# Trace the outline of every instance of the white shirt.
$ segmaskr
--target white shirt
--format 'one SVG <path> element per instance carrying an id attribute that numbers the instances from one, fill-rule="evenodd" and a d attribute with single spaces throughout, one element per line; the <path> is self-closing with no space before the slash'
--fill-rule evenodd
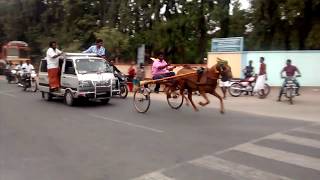
<path id="1" fill-rule="evenodd" d="M 31 72 L 34 68 L 35 67 L 31 64 L 27 65 L 29 64 L 24 63 L 21 67 L 23 70 L 25 67 L 25 71 L 29 73 L 31 73 Z"/>
<path id="2" fill-rule="evenodd" d="M 53 58 L 55 56 L 61 53 L 61 51 L 60 50 L 56 48 L 55 51 L 53 48 L 49 48 L 46 53 L 47 66 L 47 70 L 48 69 L 58 68 L 59 66 L 59 57 Z"/>
<path id="3" fill-rule="evenodd" d="M 16 71 L 17 70 L 21 70 L 22 66 L 23 65 L 17 64 L 19 65 L 15 66 Z"/>

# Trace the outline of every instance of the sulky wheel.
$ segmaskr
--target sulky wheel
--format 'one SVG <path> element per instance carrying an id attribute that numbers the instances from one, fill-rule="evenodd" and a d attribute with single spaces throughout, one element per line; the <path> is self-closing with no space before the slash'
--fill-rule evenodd
<path id="1" fill-rule="evenodd" d="M 147 112 L 150 106 L 150 90 L 148 88 L 140 87 L 134 92 L 133 101 L 135 109 L 140 113 L 144 113 Z"/>
<path id="2" fill-rule="evenodd" d="M 180 91 L 179 89 L 173 90 L 169 89 L 167 92 L 167 101 L 170 107 L 174 109 L 179 109 L 183 104 L 184 99 L 182 95 L 181 96 Z"/>

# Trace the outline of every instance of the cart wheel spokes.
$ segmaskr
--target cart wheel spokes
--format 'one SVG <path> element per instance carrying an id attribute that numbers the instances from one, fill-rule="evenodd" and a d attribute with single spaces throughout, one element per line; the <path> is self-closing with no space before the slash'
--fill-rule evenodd
<path id="1" fill-rule="evenodd" d="M 169 89 L 167 92 L 167 101 L 170 107 L 174 109 L 179 109 L 183 104 L 184 99 L 182 95 L 180 94 L 180 90 L 178 89 L 174 90 L 170 89 L 172 90 Z"/>
<path id="2" fill-rule="evenodd" d="M 134 105 L 135 108 L 138 112 L 143 113 L 147 112 L 150 106 L 150 90 L 148 88 L 140 87 L 142 88 L 138 88 L 134 93 L 133 101 Z"/>

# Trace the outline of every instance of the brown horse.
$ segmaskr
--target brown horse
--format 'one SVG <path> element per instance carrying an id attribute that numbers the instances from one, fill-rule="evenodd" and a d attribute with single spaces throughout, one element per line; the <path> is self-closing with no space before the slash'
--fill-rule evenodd
<path id="1" fill-rule="evenodd" d="M 177 72 L 177 75 L 180 75 L 194 72 L 195 74 L 195 75 L 184 78 L 179 79 L 179 85 L 180 93 L 182 96 L 186 101 L 186 102 L 188 106 L 188 100 L 189 98 L 189 100 L 193 107 L 195 111 L 198 111 L 198 109 L 194 103 L 192 99 L 192 92 L 198 91 L 205 100 L 205 102 L 199 102 L 199 105 L 204 106 L 205 106 L 210 103 L 210 102 L 206 94 L 207 93 L 211 94 L 218 98 L 220 101 L 220 112 L 224 114 L 224 106 L 222 97 L 216 92 L 216 88 L 218 83 L 217 80 L 218 80 L 220 75 L 226 75 L 230 77 L 232 76 L 231 72 L 231 68 L 225 63 L 219 63 L 209 68 L 203 69 L 203 72 L 199 73 L 197 73 L 196 74 L 197 70 L 190 68 L 192 67 L 185 66 Z M 186 89 L 188 91 L 188 99 L 183 94 Z"/>

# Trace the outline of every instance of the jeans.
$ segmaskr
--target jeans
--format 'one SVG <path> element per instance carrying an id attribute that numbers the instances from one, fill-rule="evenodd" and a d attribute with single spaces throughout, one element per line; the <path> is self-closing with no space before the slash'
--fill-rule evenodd
<path id="1" fill-rule="evenodd" d="M 281 90 L 280 88 L 279 99 L 280 99 L 283 93 L 283 91 L 285 87 L 285 85 L 286 85 L 288 80 L 290 79 L 288 78 L 286 78 L 282 85 Z M 300 86 L 299 82 L 295 79 L 292 80 L 293 82 L 297 87 L 296 93 L 299 94 L 299 90 Z"/>
<path id="2" fill-rule="evenodd" d="M 176 74 L 173 72 L 167 72 L 169 73 L 162 74 L 154 75 L 152 79 L 155 80 L 161 79 L 167 77 L 173 76 Z M 155 92 L 159 92 L 160 87 L 160 83 L 156 83 L 156 86 L 154 90 Z"/>

